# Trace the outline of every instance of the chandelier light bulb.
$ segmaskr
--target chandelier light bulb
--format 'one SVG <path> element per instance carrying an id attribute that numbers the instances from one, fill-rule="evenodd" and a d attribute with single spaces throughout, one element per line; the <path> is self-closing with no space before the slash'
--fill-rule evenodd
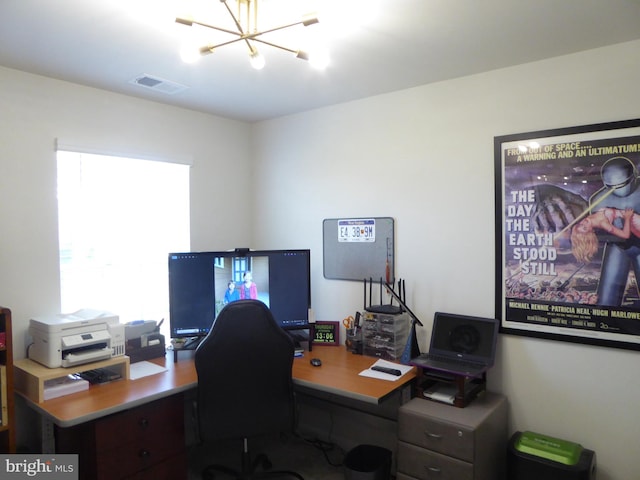
<path id="1" fill-rule="evenodd" d="M 199 46 L 193 43 L 185 43 L 182 47 L 180 51 L 180 56 L 183 62 L 188 63 L 195 63 L 200 59 L 201 55 Z"/>
<path id="2" fill-rule="evenodd" d="M 265 59 L 255 47 L 254 46 L 252 50 L 250 53 L 250 61 L 251 65 L 254 69 L 259 70 L 263 69 L 265 65 Z"/>
<path id="3" fill-rule="evenodd" d="M 327 68 L 330 62 L 328 51 L 325 49 L 317 49 L 310 53 L 308 61 L 312 67 L 319 70 L 323 70 Z"/>

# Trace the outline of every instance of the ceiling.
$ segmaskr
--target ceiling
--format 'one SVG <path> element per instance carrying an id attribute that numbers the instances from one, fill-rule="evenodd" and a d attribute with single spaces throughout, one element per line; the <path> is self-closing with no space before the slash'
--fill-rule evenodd
<path id="1" fill-rule="evenodd" d="M 249 65 L 246 45 L 240 42 L 221 48 L 192 65 L 182 62 L 179 52 L 184 36 L 194 30 L 174 22 L 176 16 L 188 13 L 186 0 L 0 0 L 0 65 L 71 82 L 244 121 L 253 122 L 431 83 L 628 41 L 640 39 L 640 0 L 262 0 L 260 14 L 277 9 L 280 16 L 274 23 L 261 22 L 262 29 L 299 20 L 303 13 L 319 12 L 320 24 L 281 32 L 322 38 L 332 61 L 322 72 L 286 52 L 267 46 L 259 47 L 267 63 L 263 70 L 254 70 Z M 233 29 L 221 0 L 194 0 L 211 23 Z M 145 88 L 130 81 L 145 74 L 189 87 L 182 91 L 171 94 Z M 286 38 L 281 41 L 292 49 L 298 45 Z"/>

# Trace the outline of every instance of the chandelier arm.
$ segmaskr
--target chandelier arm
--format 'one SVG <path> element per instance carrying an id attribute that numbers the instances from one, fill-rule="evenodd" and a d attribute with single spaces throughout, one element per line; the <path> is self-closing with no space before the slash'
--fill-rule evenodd
<path id="1" fill-rule="evenodd" d="M 269 33 L 287 28 L 298 25 L 303 23 L 302 21 L 289 24 L 258 32 L 250 33 L 245 34 L 242 30 L 238 32 L 209 24 L 193 20 L 192 23 L 208 28 L 230 34 L 240 37 L 234 41 L 245 39 L 252 39 L 257 40 L 257 37 Z"/>
<path id="2" fill-rule="evenodd" d="M 251 44 L 248 39 L 250 36 L 246 34 L 241 24 L 229 6 L 226 0 L 221 1 L 223 2 L 229 14 L 232 18 L 239 32 L 241 38 L 238 39 L 233 42 L 228 43 L 233 43 L 238 40 L 244 40 L 251 53 L 253 53 L 255 49 Z"/>
<path id="3" fill-rule="evenodd" d="M 299 25 L 304 23 L 304 21 L 299 21 L 297 22 L 296 22 L 280 26 L 265 30 L 264 30 L 248 35 L 254 38 L 260 35 L 262 35 L 276 31 Z"/>
<path id="4" fill-rule="evenodd" d="M 197 21 L 193 19 L 192 23 L 204 27 L 223 32 L 240 37 L 239 39 L 242 39 L 243 33 L 240 33 L 236 31 L 227 29 L 202 22 Z"/>
<path id="5" fill-rule="evenodd" d="M 243 29 L 241 24 L 229 6 L 226 0 L 222 2 L 225 6 L 229 14 L 232 18 L 237 28 L 240 33 L 240 35 L 245 35 L 245 33 Z"/>
<path id="6" fill-rule="evenodd" d="M 296 50 L 286 47 L 267 41 L 263 40 L 259 38 L 254 38 L 253 40 L 260 43 L 264 44 L 292 53 L 298 53 L 298 50 Z"/>
<path id="7" fill-rule="evenodd" d="M 228 45 L 242 41 L 247 41 L 251 40 L 277 48 L 293 53 L 297 53 L 297 50 L 295 50 L 275 44 L 257 37 L 265 32 L 258 32 L 258 33 L 242 36 L 238 36 L 238 38 L 224 42 L 214 45 L 206 45 L 205 47 L 201 47 L 212 51 L 220 47 Z"/>
<path id="8" fill-rule="evenodd" d="M 300 58 L 308 60 L 308 54 L 302 51 L 293 49 L 261 39 L 260 36 L 273 32 L 302 24 L 305 27 L 319 22 L 317 17 L 308 15 L 300 21 L 284 25 L 261 31 L 255 31 L 252 33 L 245 32 L 240 22 L 229 6 L 226 0 L 220 0 L 224 5 L 237 27 L 237 31 L 230 30 L 225 28 L 194 20 L 180 17 L 176 18 L 176 22 L 190 26 L 194 24 L 236 36 L 235 39 L 215 45 L 206 45 L 199 50 L 203 53 L 207 51 L 211 52 L 220 47 L 242 41 L 244 41 L 252 54 L 257 53 L 257 51 L 251 42 L 251 40 L 295 54 Z M 257 18 L 257 1 L 255 13 Z"/>
<path id="9" fill-rule="evenodd" d="M 243 37 L 239 37 L 232 40 L 214 45 L 207 45 L 201 49 L 205 49 L 208 50 L 212 52 L 214 49 L 218 49 L 220 47 L 228 45 L 242 41 L 247 41 L 247 39 Z"/>

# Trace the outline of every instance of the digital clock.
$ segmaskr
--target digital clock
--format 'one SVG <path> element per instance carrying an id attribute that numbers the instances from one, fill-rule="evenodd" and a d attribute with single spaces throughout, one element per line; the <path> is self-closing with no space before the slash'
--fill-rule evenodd
<path id="1" fill-rule="evenodd" d="M 339 345 L 339 333 L 340 331 L 338 322 L 324 321 L 316 321 L 314 325 L 314 330 L 313 343 L 321 345 L 332 345 L 336 346 Z"/>

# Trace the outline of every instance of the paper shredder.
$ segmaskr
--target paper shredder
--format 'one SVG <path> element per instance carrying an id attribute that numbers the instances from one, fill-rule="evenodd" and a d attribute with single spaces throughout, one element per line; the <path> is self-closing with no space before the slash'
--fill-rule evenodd
<path id="1" fill-rule="evenodd" d="M 595 452 L 584 448 L 579 444 L 528 431 L 523 432 L 516 432 L 511 438 L 508 444 L 507 461 L 507 480 L 538 480 L 542 478 L 546 480 L 596 480 L 596 457 Z"/>

